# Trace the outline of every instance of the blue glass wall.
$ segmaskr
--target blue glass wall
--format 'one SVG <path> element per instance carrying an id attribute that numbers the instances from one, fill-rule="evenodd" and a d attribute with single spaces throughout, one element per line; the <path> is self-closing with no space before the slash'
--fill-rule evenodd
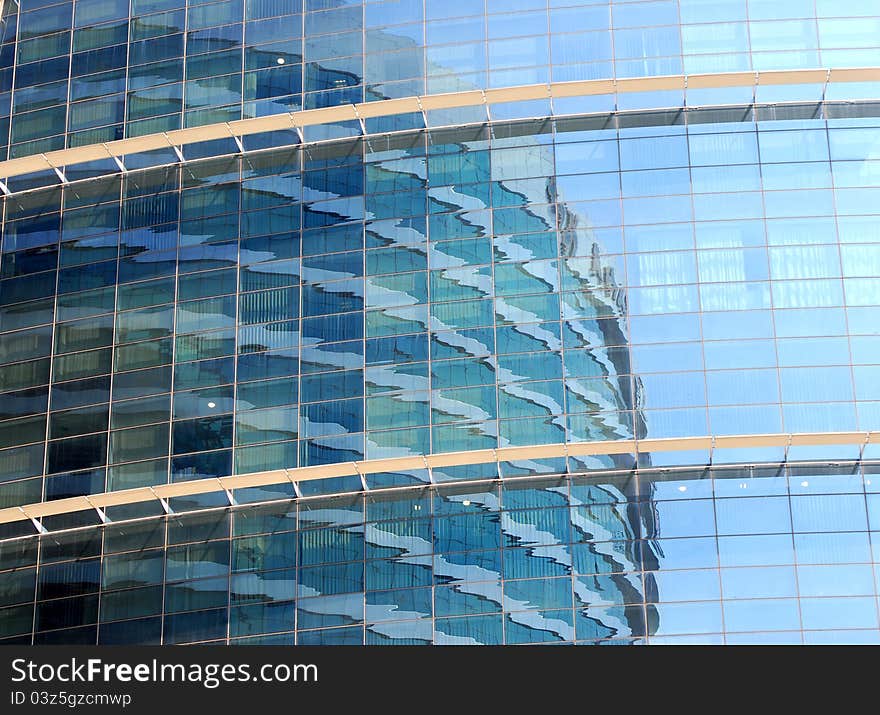
<path id="1" fill-rule="evenodd" d="M 361 3 L 339 0 L 265 0 L 230 0 L 208 3 L 179 0 L 19 0 L 7 0 L 0 53 L 0 117 L 13 119 L 0 127 L 1 153 L 17 156 L 187 127 L 295 110 L 421 94 L 554 81 L 776 69 L 880 66 L 880 9 L 874 0 L 679 0 L 577 2 L 573 0 L 403 0 Z"/>
<path id="2" fill-rule="evenodd" d="M 12 195 L 5 200 L 0 295 L 0 505 L 8 506 L 67 496 L 269 469 L 504 446 L 620 439 L 878 429 L 878 288 L 880 177 L 877 118 L 782 119 L 769 110 L 745 108 L 723 114 L 741 121 L 700 122 L 717 114 L 679 115 L 601 117 L 404 134 L 206 160 Z M 598 457 L 544 465 L 537 472 L 626 467 L 624 458 Z M 706 463 L 709 454 L 653 455 L 653 463 Z M 818 449 L 800 457 L 857 458 L 854 448 Z M 782 459 L 782 449 L 749 453 L 747 459 Z"/>
<path id="3" fill-rule="evenodd" d="M 278 502 L 270 505 L 151 519 L 0 542 L 0 643 L 163 643 L 228 642 L 234 644 L 511 644 L 544 643 L 618 644 L 873 643 L 880 641 L 876 577 L 880 498 L 876 470 L 847 465 L 833 469 L 814 467 L 647 472 L 445 486 L 363 495 Z"/>
<path id="4" fill-rule="evenodd" d="M 621 97 L 461 110 L 438 121 L 409 115 L 208 143 L 10 179 L 3 184 L 0 244 L 0 508 L 105 492 L 276 469 L 501 447 L 654 438 L 880 430 L 880 112 L 875 89 L 844 86 L 722 89 L 696 110 L 681 93 L 639 97 L 655 110 L 629 112 Z M 0 528 L 0 641 L 47 643 L 471 643 L 876 642 L 878 638 L 876 451 L 872 444 L 559 457 L 288 483 L 21 520 Z M 230 0 L 216 3 L 7 0 L 0 25 L 0 156 L 12 157 L 247 117 L 419 94 L 570 80 L 753 70 L 880 65 L 880 8 L 872 0 L 675 0 L 586 3 L 478 0 L 366 3 Z"/>

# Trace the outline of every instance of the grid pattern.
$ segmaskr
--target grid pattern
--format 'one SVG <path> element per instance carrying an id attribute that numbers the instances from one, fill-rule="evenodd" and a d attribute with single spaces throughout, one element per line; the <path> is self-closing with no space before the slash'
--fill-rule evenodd
<path id="1" fill-rule="evenodd" d="M 880 503 L 876 467 L 846 465 L 834 469 L 806 466 L 629 473 L 477 483 L 293 501 L 167 517 L 0 542 L 0 643 L 56 643 L 407 644 L 581 643 L 585 644 L 760 643 L 877 643 L 879 639 L 876 567 Z"/>
<path id="2" fill-rule="evenodd" d="M 666 0 L 576 3 L 572 0 L 406 0 L 354 3 L 343 0 L 297 0 L 227 0 L 205 3 L 176 0 L 67 0 L 10 0 L 5 5 L 0 56 L 0 155 L 14 157 L 188 127 L 310 108 L 442 92 L 555 81 L 740 71 L 880 65 L 880 12 L 874 0 L 855 0 L 842 4 L 833 0 Z M 378 121 L 371 131 L 407 128 L 409 117 Z"/>
<path id="3" fill-rule="evenodd" d="M 729 112 L 746 121 L 605 127 L 601 118 L 432 132 L 212 159 L 15 195 L 6 199 L 0 286 L 0 502 L 3 506 L 192 479 L 297 466 L 503 446 L 653 437 L 878 429 L 878 235 L 877 118 L 760 121 L 751 110 Z M 620 458 L 584 458 L 575 469 L 621 467 Z M 858 447 L 819 450 L 827 458 L 856 458 Z M 97 516 L 54 516 L 56 529 Z M 378 476 L 375 483 L 410 483 L 427 477 Z M 756 450 L 748 459 L 781 459 L 780 450 Z M 551 460 L 531 472 L 565 471 Z M 706 464 L 707 454 L 673 457 Z"/>
<path id="4" fill-rule="evenodd" d="M 880 124 L 875 89 L 849 85 L 846 105 L 811 86 L 709 89 L 695 104 L 725 107 L 692 112 L 682 93 L 493 105 L 491 125 L 475 106 L 436 117 L 404 114 L 293 132 L 163 150 L 23 177 L 4 183 L 0 247 L 0 508 L 73 496 L 284 468 L 513 446 L 714 435 L 880 430 Z M 776 466 L 719 468 L 704 451 L 534 459 L 256 487 L 50 516 L 0 529 L 0 643 L 480 644 L 877 643 L 880 637 L 878 453 L 852 445 L 740 450 L 733 462 Z M 651 0 L 577 3 L 573 0 L 221 0 L 7 0 L 0 23 L 0 157 L 11 157 L 296 110 L 451 91 L 575 80 L 825 67 L 880 66 L 880 6 L 873 0 Z M 681 109 L 623 114 L 629 103 Z"/>

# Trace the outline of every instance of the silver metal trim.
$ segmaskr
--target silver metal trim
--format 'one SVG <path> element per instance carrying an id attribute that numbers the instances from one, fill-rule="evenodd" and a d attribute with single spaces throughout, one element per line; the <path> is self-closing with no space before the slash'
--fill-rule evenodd
<path id="1" fill-rule="evenodd" d="M 639 439 L 519 446 L 340 463 L 284 469 L 136 488 L 11 507 L 0 510 L 0 524 L 30 520 L 36 525 L 42 517 L 94 510 L 104 513 L 107 507 L 147 502 L 158 500 L 166 514 L 171 512 L 167 499 L 198 494 L 224 492 L 228 495 L 235 489 L 293 483 L 298 495 L 300 482 L 349 476 L 356 476 L 363 481 L 366 475 L 384 472 L 474 465 L 533 459 L 587 456 L 706 450 L 710 453 L 706 464 L 719 464 L 713 460 L 715 450 L 781 447 L 788 451 L 790 447 L 855 445 L 859 447 L 861 453 L 867 444 L 880 444 L 880 431 L 867 432 L 822 432 L 818 433 L 702 436 L 664 439 Z"/>
<path id="2" fill-rule="evenodd" d="M 212 124 L 31 155 L 0 162 L 0 175 L 3 179 L 105 159 L 121 159 L 127 155 L 170 147 L 181 156 L 180 147 L 189 144 L 225 138 L 240 141 L 241 137 L 265 132 L 295 129 L 302 140 L 302 128 L 343 121 L 362 121 L 366 119 L 410 113 L 458 108 L 506 103 L 546 99 L 667 91 L 681 91 L 724 88 L 814 84 L 824 86 L 833 83 L 877 82 L 880 89 L 880 67 L 779 70 L 759 72 L 741 72 L 572 81 L 481 90 L 471 90 L 335 106 Z"/>

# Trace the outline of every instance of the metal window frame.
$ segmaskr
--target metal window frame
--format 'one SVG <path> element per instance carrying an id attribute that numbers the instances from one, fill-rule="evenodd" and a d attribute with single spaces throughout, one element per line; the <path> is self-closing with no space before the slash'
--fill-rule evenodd
<path id="1" fill-rule="evenodd" d="M 781 433 L 750 435 L 729 435 L 650 439 L 635 439 L 519 446 L 369 460 L 273 470 L 215 478 L 209 478 L 74 497 L 0 509 L 0 524 L 31 520 L 36 526 L 41 518 L 92 510 L 96 510 L 102 523 L 109 521 L 105 512 L 108 507 L 158 501 L 166 512 L 169 498 L 224 492 L 228 497 L 236 489 L 292 483 L 297 492 L 301 482 L 352 476 L 360 478 L 376 473 L 487 464 L 521 460 L 602 455 L 665 453 L 705 451 L 709 456 L 706 466 L 723 466 L 713 461 L 715 449 L 783 448 L 787 459 L 791 447 L 832 446 L 859 446 L 861 454 L 867 445 L 880 444 L 880 431 L 856 432 Z"/>
<path id="2" fill-rule="evenodd" d="M 177 152 L 186 145 L 214 140 L 231 139 L 240 145 L 241 137 L 273 131 L 294 130 L 301 136 L 303 128 L 340 122 L 358 122 L 364 130 L 364 120 L 406 114 L 469 107 L 484 106 L 488 112 L 490 105 L 533 100 L 672 91 L 696 90 L 789 85 L 819 85 L 880 82 L 880 67 L 781 70 L 571 81 L 435 94 L 321 108 L 206 125 L 31 155 L 0 162 L 0 178 L 6 179 L 42 171 L 63 171 L 64 167 L 102 160 L 122 161 L 126 155 L 169 148 Z"/>

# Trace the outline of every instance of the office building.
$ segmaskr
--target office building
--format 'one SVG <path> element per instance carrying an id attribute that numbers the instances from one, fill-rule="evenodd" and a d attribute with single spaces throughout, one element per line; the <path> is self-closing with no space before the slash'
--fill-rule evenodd
<path id="1" fill-rule="evenodd" d="M 821 0 L 407 0 L 359 3 L 342 0 L 18 0 L 5 0 L 0 49 L 0 186 L 3 206 L 0 269 L 0 643 L 467 644 L 874 643 L 880 641 L 876 544 L 880 517 L 880 3 Z"/>

